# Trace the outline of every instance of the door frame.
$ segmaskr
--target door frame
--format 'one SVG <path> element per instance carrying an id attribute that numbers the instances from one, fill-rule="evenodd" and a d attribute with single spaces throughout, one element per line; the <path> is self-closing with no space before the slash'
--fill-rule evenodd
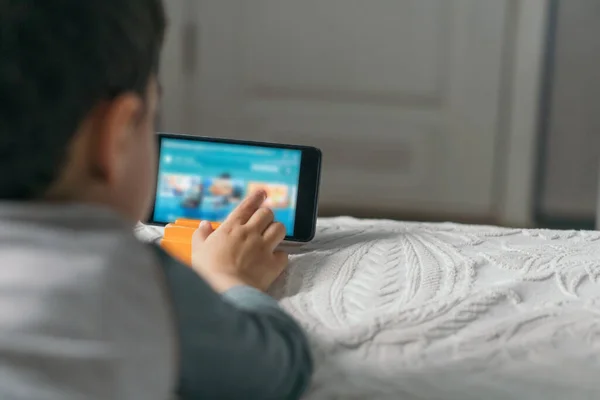
<path id="1" fill-rule="evenodd" d="M 162 130 L 166 127 L 171 130 L 178 130 L 182 120 L 187 118 L 186 107 L 188 96 L 185 83 L 187 79 L 185 65 L 186 42 L 185 37 L 190 15 L 188 0 L 169 0 L 164 2 L 165 11 L 167 15 L 167 28 L 161 56 L 161 67 L 159 73 L 159 79 L 162 89 L 161 102 L 159 108 L 159 121 L 157 129 Z"/>
<path id="2" fill-rule="evenodd" d="M 536 186 L 537 162 L 539 151 L 538 141 L 542 109 L 543 82 L 546 71 L 546 56 L 549 43 L 549 23 L 551 15 L 551 0 L 519 0 L 514 4 L 516 15 L 513 30 L 514 39 L 507 42 L 513 44 L 510 60 L 506 74 L 506 87 L 509 93 L 505 97 L 506 111 L 506 143 L 500 143 L 499 149 L 506 153 L 500 158 L 505 160 L 500 168 L 503 172 L 499 174 L 502 185 L 499 192 L 500 197 L 498 214 L 499 224 L 522 227 L 532 227 L 534 223 L 534 203 Z"/>

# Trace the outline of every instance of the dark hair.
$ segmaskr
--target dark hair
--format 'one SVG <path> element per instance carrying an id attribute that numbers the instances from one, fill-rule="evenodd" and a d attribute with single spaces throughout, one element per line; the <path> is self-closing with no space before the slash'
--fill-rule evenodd
<path id="1" fill-rule="evenodd" d="M 162 0 L 0 0 L 0 199 L 23 200 L 39 198 L 44 195 L 60 173 L 65 162 L 66 152 L 81 122 L 98 103 L 128 92 L 135 92 L 144 97 L 151 77 L 157 74 L 165 27 L 165 18 Z"/>

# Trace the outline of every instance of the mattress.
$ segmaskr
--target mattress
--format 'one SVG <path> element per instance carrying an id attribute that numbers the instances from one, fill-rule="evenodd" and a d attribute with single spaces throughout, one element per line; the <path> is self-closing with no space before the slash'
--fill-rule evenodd
<path id="1" fill-rule="evenodd" d="M 345 218 L 320 219 L 316 239 L 292 256 L 290 267 L 270 290 L 280 303 L 308 332 L 316 362 L 316 373 L 307 399 L 451 399 L 462 400 L 529 399 L 600 399 L 600 232 L 529 230 L 450 224 L 431 224 Z M 143 239 L 151 240 L 161 235 L 155 228 L 140 227 L 138 232 Z"/>

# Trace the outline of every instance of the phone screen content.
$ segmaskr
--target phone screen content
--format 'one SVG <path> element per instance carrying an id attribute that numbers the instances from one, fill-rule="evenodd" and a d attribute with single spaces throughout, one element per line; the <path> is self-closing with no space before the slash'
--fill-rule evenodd
<path id="1" fill-rule="evenodd" d="M 295 223 L 296 205 L 302 154 L 300 150 L 181 139 L 162 138 L 159 165 L 157 190 L 154 208 L 153 221 L 160 223 L 170 223 L 179 218 L 206 220 L 213 222 L 222 222 L 237 205 L 250 193 L 258 189 L 264 189 L 267 193 L 266 206 L 274 211 L 275 220 L 285 225 L 288 236 L 293 236 Z"/>

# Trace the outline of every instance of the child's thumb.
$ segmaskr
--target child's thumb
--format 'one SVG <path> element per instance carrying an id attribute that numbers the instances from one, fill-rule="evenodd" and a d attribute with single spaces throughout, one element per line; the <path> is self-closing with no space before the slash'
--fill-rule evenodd
<path id="1" fill-rule="evenodd" d="M 196 240 L 199 240 L 200 242 L 204 242 L 210 235 L 213 231 L 211 224 L 207 221 L 202 221 L 199 226 L 195 234 Z"/>

